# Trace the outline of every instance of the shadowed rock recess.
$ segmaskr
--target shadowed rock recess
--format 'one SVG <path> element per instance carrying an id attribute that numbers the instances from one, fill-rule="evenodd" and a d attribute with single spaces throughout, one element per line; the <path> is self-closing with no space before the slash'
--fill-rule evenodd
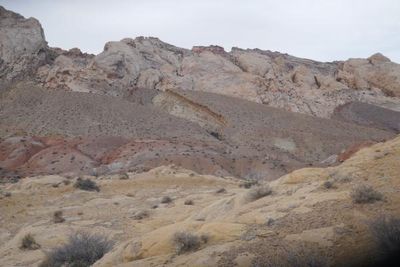
<path id="1" fill-rule="evenodd" d="M 0 266 L 75 266 L 80 264 L 98 266 L 381 266 L 396 266 L 396 252 L 400 251 L 400 226 L 395 224 L 400 215 L 400 71 L 400 65 L 378 53 L 368 58 L 324 63 L 265 50 L 232 48 L 229 53 L 219 46 L 196 46 L 189 50 L 173 46 L 153 37 L 140 37 L 105 43 L 104 52 L 97 55 L 83 53 L 77 48 L 66 50 L 48 47 L 41 24 L 34 18 L 26 18 L 0 7 Z M 76 186 L 77 182 L 84 181 L 97 189 L 89 191 Z M 24 250 L 22 239 L 36 245 Z M 376 218 L 387 218 L 377 226 Z M 78 242 L 95 242 L 86 246 Z M 78 254 L 80 245 L 86 248 Z"/>

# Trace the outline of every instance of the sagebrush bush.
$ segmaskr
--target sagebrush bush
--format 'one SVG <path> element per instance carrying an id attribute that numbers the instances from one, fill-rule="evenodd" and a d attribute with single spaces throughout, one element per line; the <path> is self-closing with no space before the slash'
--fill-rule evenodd
<path id="1" fill-rule="evenodd" d="M 359 185 L 353 189 L 351 193 L 351 197 L 354 203 L 362 204 L 363 203 L 373 203 L 377 201 L 379 201 L 383 199 L 383 194 L 375 190 L 372 186 L 364 185 Z"/>
<path id="2" fill-rule="evenodd" d="M 174 234 L 173 239 L 173 243 L 174 243 L 177 254 L 181 254 L 189 251 L 193 251 L 198 249 L 201 245 L 201 241 L 202 242 L 206 243 L 208 240 L 208 236 L 200 237 L 194 234 L 187 232 L 178 232 Z"/>
<path id="3" fill-rule="evenodd" d="M 140 211 L 138 211 L 132 218 L 136 220 L 141 220 L 146 218 L 150 216 L 148 215 L 150 215 L 148 211 L 144 210 Z"/>
<path id="4" fill-rule="evenodd" d="M 370 228 L 375 241 L 382 255 L 386 257 L 391 257 L 400 255 L 400 218 L 392 217 L 382 216 L 370 223 Z"/>
<path id="5" fill-rule="evenodd" d="M 334 184 L 333 181 L 328 180 L 323 183 L 324 188 L 329 189 L 330 189 L 334 188 Z"/>
<path id="6" fill-rule="evenodd" d="M 225 188 L 221 188 L 216 191 L 217 194 L 226 193 L 227 192 Z"/>
<path id="7" fill-rule="evenodd" d="M 245 181 L 240 184 L 239 183 L 239 187 L 243 187 L 247 189 L 251 188 L 251 187 L 259 184 L 260 183 L 256 180 L 253 180 L 249 179 Z"/>
<path id="8" fill-rule="evenodd" d="M 53 215 L 53 219 L 54 223 L 61 223 L 65 221 L 65 219 L 63 217 L 63 212 L 60 210 L 56 211 L 55 211 Z"/>
<path id="9" fill-rule="evenodd" d="M 82 190 L 91 191 L 100 191 L 100 189 L 96 183 L 96 182 L 93 181 L 89 179 L 90 178 L 84 179 L 78 178 L 74 185 L 74 187 Z"/>
<path id="10" fill-rule="evenodd" d="M 253 201 L 264 197 L 269 195 L 272 194 L 272 190 L 268 185 L 264 185 L 262 186 L 258 186 L 254 188 L 251 189 L 247 194 L 247 198 L 249 201 Z"/>
<path id="11" fill-rule="evenodd" d="M 184 205 L 194 205 L 194 201 L 190 199 L 186 200 L 185 199 Z"/>
<path id="12" fill-rule="evenodd" d="M 30 234 L 26 234 L 21 241 L 20 249 L 27 250 L 35 250 L 40 248 L 40 246 L 36 241 L 33 236 L 29 233 Z"/>
<path id="13" fill-rule="evenodd" d="M 252 267 L 326 267 L 330 266 L 328 257 L 324 254 L 317 251 L 302 247 L 298 248 L 290 248 L 280 252 L 273 256 L 267 257 L 261 256 L 254 258 L 252 263 Z"/>
<path id="14" fill-rule="evenodd" d="M 168 203 L 172 202 L 172 198 L 168 196 L 164 196 L 161 200 L 161 203 Z"/>
<path id="15" fill-rule="evenodd" d="M 39 267 L 60 267 L 64 266 L 73 267 L 83 267 L 90 266 L 98 260 L 103 257 L 103 255 L 110 251 L 114 243 L 107 238 L 101 235 L 95 234 L 90 234 L 82 232 L 74 235 L 70 236 L 68 243 L 55 249 L 48 253 L 46 258 Z"/>

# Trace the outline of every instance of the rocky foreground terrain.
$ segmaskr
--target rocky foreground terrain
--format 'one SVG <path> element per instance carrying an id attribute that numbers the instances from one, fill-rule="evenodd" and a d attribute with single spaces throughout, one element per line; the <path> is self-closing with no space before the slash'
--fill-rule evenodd
<path id="1" fill-rule="evenodd" d="M 248 189 L 243 187 L 244 182 L 233 177 L 219 177 L 200 174 L 171 165 L 159 167 L 140 174 L 128 173 L 126 177 L 122 175 L 90 177 L 99 187 L 99 192 L 84 191 L 72 186 L 77 179 L 56 175 L 48 175 L 25 178 L 17 183 L 0 186 L 3 196 L 0 200 L 0 256 L 3 266 L 37 266 L 45 257 L 45 253 L 67 241 L 68 236 L 82 231 L 106 235 L 115 243 L 113 248 L 93 266 L 353 266 L 361 266 L 362 262 L 370 263 L 379 257 L 369 224 L 381 216 L 399 215 L 400 192 L 400 137 L 362 149 L 339 166 L 326 168 L 307 168 L 298 170 L 269 183 L 270 191 L 265 196 L 257 191 L 267 185 L 263 182 Z M 173 241 L 174 234 L 181 231 L 208 238 L 193 250 L 178 254 L 176 245 Z M 289 253 L 293 252 L 302 247 L 301 255 L 318 259 L 319 265 L 284 265 Z M 358 203 L 353 191 L 363 185 L 370 186 L 382 195 L 376 199 L 370 193 Z M 28 234 L 32 234 L 40 248 L 34 250 L 20 249 L 22 238 Z M 54 218 L 56 212 L 62 213 L 62 220 Z"/>
<path id="2" fill-rule="evenodd" d="M 77 252 L 80 258 L 89 247 L 88 261 L 71 263 L 67 266 L 229 266 L 383 266 L 399 252 L 400 220 L 399 189 L 400 169 L 400 65 L 378 53 L 368 58 L 324 63 L 264 50 L 234 48 L 229 52 L 218 46 L 195 46 L 191 50 L 175 47 L 150 36 L 105 43 L 104 51 L 97 55 L 83 53 L 77 48 L 66 50 L 48 47 L 41 24 L 34 18 L 26 18 L 0 7 L 0 266 L 66 266 L 62 260 Z M 80 238 L 94 238 L 98 244 L 79 243 Z M 74 244 L 55 254 L 54 249 L 69 243 Z M 71 236 L 79 239 L 67 241 Z"/>

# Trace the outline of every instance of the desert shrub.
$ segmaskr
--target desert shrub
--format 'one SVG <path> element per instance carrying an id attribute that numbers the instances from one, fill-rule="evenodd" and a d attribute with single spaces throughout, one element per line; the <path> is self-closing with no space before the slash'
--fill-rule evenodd
<path id="1" fill-rule="evenodd" d="M 74 185 L 74 187 L 82 190 L 91 191 L 100 191 L 100 189 L 95 182 L 89 179 L 90 178 L 84 179 L 78 178 Z"/>
<path id="2" fill-rule="evenodd" d="M 191 233 L 185 232 L 178 232 L 174 234 L 173 238 L 173 242 L 175 246 L 177 254 L 181 254 L 187 252 L 196 250 L 200 247 L 202 240 L 200 237 Z M 208 237 L 207 240 L 208 242 Z"/>
<path id="3" fill-rule="evenodd" d="M 221 188 L 216 191 L 217 194 L 226 193 L 226 189 L 225 188 Z"/>
<path id="4" fill-rule="evenodd" d="M 360 203 L 358 204 L 365 203 L 373 203 L 377 201 L 379 201 L 383 199 L 383 195 L 379 192 L 375 190 L 372 186 L 364 185 L 359 185 L 353 189 L 351 193 L 351 197 L 354 203 Z"/>
<path id="5" fill-rule="evenodd" d="M 213 131 L 210 131 L 210 135 L 219 140 L 223 139 L 222 138 L 221 134 L 217 132 Z"/>
<path id="6" fill-rule="evenodd" d="M 210 238 L 208 234 L 201 234 L 200 236 L 200 240 L 204 243 L 208 243 L 209 239 Z"/>
<path id="7" fill-rule="evenodd" d="M 323 183 L 323 187 L 327 189 L 331 189 L 334 188 L 334 184 L 333 181 L 328 180 Z"/>
<path id="8" fill-rule="evenodd" d="M 124 173 L 120 175 L 119 179 L 121 180 L 125 180 L 129 179 L 129 175 L 126 173 Z"/>
<path id="9" fill-rule="evenodd" d="M 252 267 L 326 267 L 330 266 L 328 258 L 324 253 L 319 253 L 319 251 L 313 250 L 309 248 L 299 247 L 301 248 L 292 248 L 286 249 L 277 253 L 276 255 L 268 257 L 264 256 L 255 258 L 252 263 Z"/>
<path id="10" fill-rule="evenodd" d="M 272 190 L 268 185 L 264 185 L 262 186 L 258 186 L 250 190 L 247 194 L 247 199 L 251 201 L 253 201 L 262 198 L 271 194 L 272 194 Z"/>
<path id="11" fill-rule="evenodd" d="M 102 257 L 106 253 L 112 248 L 113 244 L 109 239 L 101 235 L 96 234 L 92 235 L 87 233 L 80 233 L 70 236 L 68 243 L 55 249 L 48 253 L 46 258 L 39 267 L 60 267 L 64 266 L 77 267 L 83 267 L 90 266 Z"/>
<path id="12" fill-rule="evenodd" d="M 61 223 L 65 221 L 65 219 L 63 217 L 63 212 L 60 210 L 56 211 L 55 211 L 53 215 L 53 219 L 54 223 Z"/>
<path id="13" fill-rule="evenodd" d="M 190 200 L 185 200 L 184 205 L 194 205 L 194 204 L 193 200 L 188 199 Z"/>
<path id="14" fill-rule="evenodd" d="M 384 261 L 388 261 L 388 263 L 393 262 L 399 259 L 400 251 L 400 218 L 382 216 L 375 220 L 370 223 L 370 229 L 378 248 L 380 255 Z"/>
<path id="15" fill-rule="evenodd" d="M 168 196 L 164 196 L 161 200 L 161 203 L 168 203 L 172 202 L 172 198 Z"/>
<path id="16" fill-rule="evenodd" d="M 39 245 L 31 234 L 27 234 L 22 238 L 21 242 L 20 249 L 27 250 L 35 250 L 40 248 L 40 245 Z"/>
<path id="17" fill-rule="evenodd" d="M 144 210 L 142 211 L 138 211 L 133 217 L 133 219 L 137 220 L 141 220 L 145 218 L 149 217 L 149 215 L 150 215 L 148 211 Z"/>
<path id="18" fill-rule="evenodd" d="M 239 183 L 239 187 L 243 187 L 247 189 L 251 188 L 251 187 L 259 184 L 258 181 L 259 180 L 249 180 L 251 179 L 245 181 L 240 184 Z"/>

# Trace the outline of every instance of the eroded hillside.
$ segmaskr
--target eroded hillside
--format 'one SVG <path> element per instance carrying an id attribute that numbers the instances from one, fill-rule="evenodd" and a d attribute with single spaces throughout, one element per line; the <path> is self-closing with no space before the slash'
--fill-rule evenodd
<path id="1" fill-rule="evenodd" d="M 259 266 L 275 259 L 273 254 L 284 255 L 284 251 L 301 247 L 316 252 L 333 266 L 356 264 L 361 260 L 372 261 L 377 254 L 367 223 L 380 216 L 400 215 L 399 183 L 400 137 L 393 140 L 363 149 L 337 167 L 300 169 L 268 184 L 272 191 L 262 195 L 259 190 L 267 185 L 263 182 L 248 189 L 240 187 L 244 182 L 229 176 L 224 178 L 199 174 L 173 166 L 160 167 L 141 174 L 90 177 L 100 188 L 99 192 L 90 192 L 74 188 L 75 179 L 61 176 L 41 176 L 25 178 L 16 184 L 1 185 L 0 214 L 1 226 L 0 233 L 1 242 L 0 253 L 3 266 L 32 266 L 43 260 L 46 251 L 66 242 L 67 236 L 82 231 L 107 235 L 115 242 L 113 249 L 94 266 L 234 266 Z M 201 244 L 196 250 L 178 254 L 172 237 L 178 231 L 185 231 L 198 235 L 207 235 L 207 241 Z M 352 192 L 361 185 L 370 186 L 382 195 L 380 199 L 357 204 Z M 28 233 L 32 234 L 41 248 L 34 250 L 24 250 L 19 248 L 21 240 Z M 54 222 L 55 211 L 62 211 L 63 222 Z M 163 201 L 168 196 L 171 201 Z"/>

